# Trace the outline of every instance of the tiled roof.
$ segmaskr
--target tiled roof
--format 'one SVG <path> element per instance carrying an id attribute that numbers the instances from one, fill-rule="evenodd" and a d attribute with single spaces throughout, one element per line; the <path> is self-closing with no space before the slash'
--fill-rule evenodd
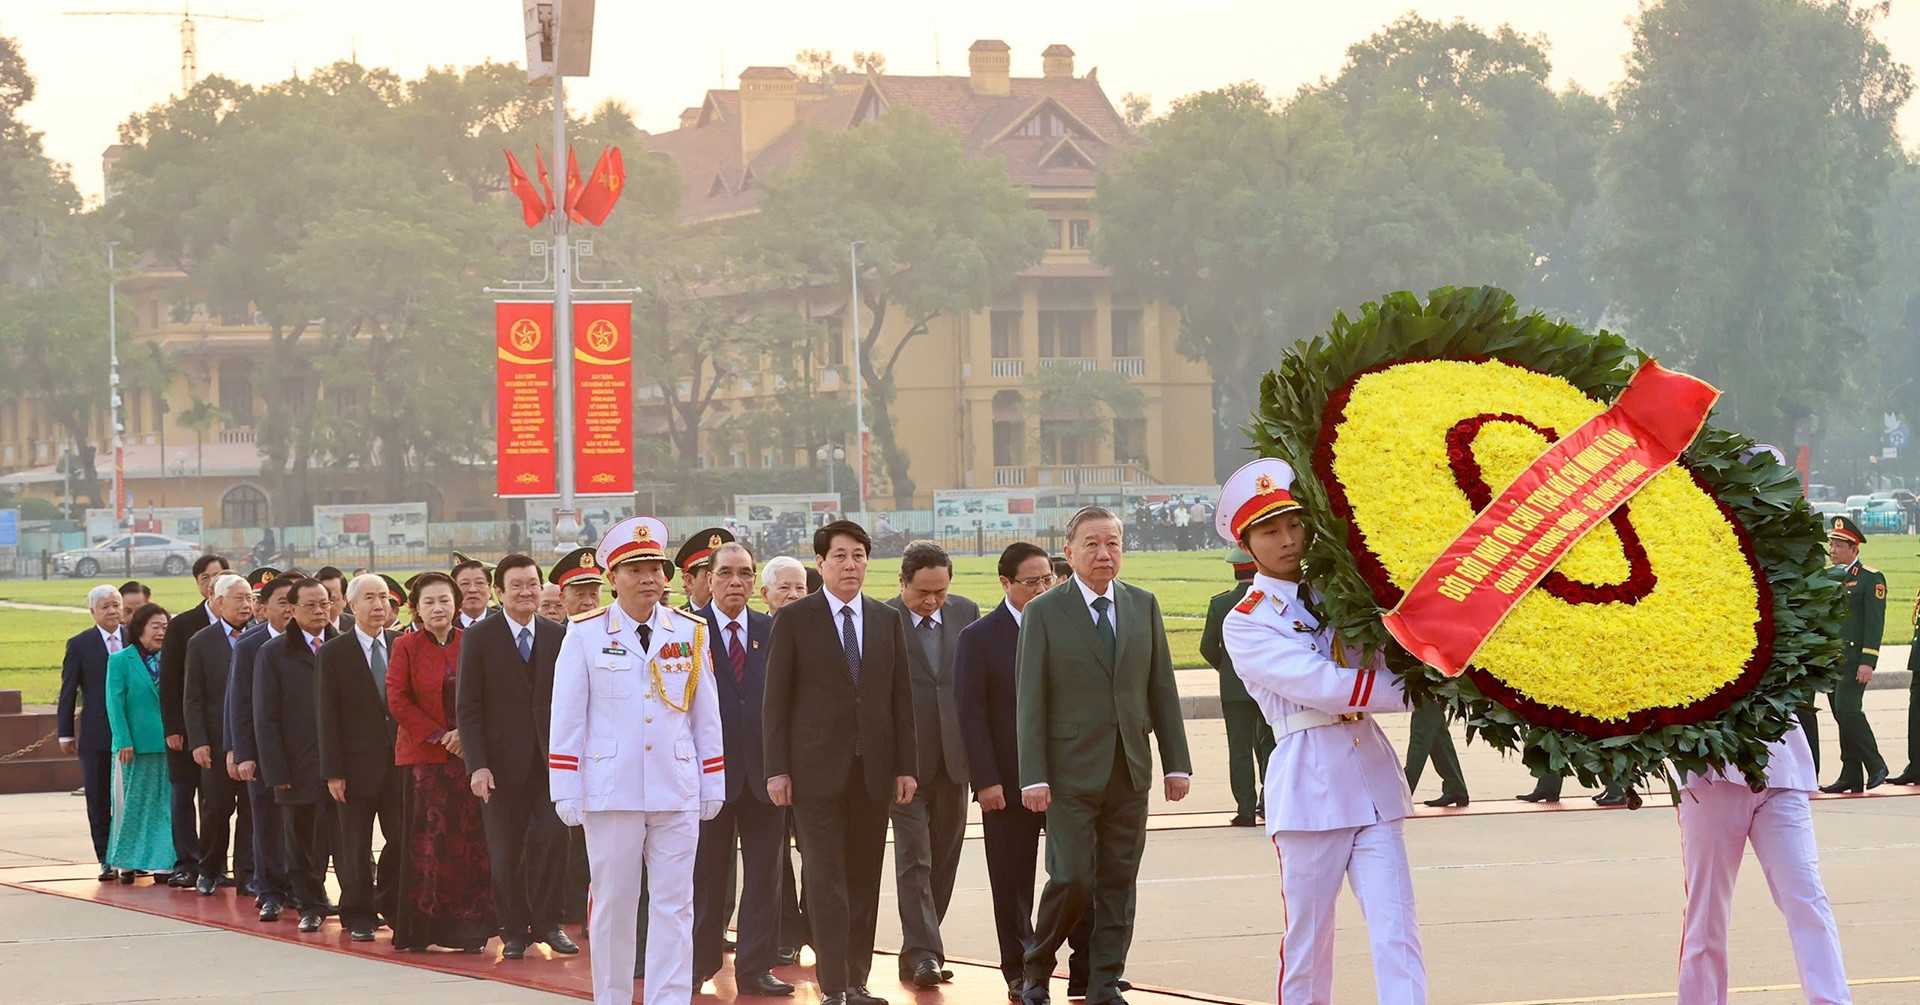
<path id="1" fill-rule="evenodd" d="M 1092 189 L 1096 174 L 1123 147 L 1139 143 L 1096 79 L 1087 76 L 1012 77 L 1007 95 L 978 94 L 968 77 L 869 75 L 856 85 L 837 88 L 802 81 L 798 85 L 794 124 L 748 160 L 742 157 L 741 92 L 732 89 L 707 91 L 695 125 L 645 137 L 645 150 L 672 159 L 680 169 L 684 185 L 680 213 L 689 222 L 717 219 L 753 211 L 758 199 L 758 185 L 794 161 L 803 150 L 809 130 L 845 131 L 864 119 L 866 106 L 918 109 L 957 137 L 968 155 L 1004 158 L 1010 182 L 1034 189 Z M 1019 126 L 1044 109 L 1062 124 L 1064 136 L 1044 127 L 1037 135 L 1020 135 Z M 766 68 L 751 68 L 741 76 L 765 75 Z"/>

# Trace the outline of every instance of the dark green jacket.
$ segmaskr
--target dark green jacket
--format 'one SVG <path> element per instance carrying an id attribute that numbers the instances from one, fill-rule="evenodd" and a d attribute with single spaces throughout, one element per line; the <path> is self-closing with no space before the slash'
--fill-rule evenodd
<path id="1" fill-rule="evenodd" d="M 1887 585 L 1883 573 L 1863 565 L 1858 559 L 1844 569 L 1846 614 L 1841 635 L 1844 645 L 1841 667 L 1848 672 L 1859 665 L 1876 666 L 1883 635 L 1887 594 Z"/>
<path id="2" fill-rule="evenodd" d="M 1203 659 L 1220 673 L 1219 695 L 1222 702 L 1249 702 L 1253 700 L 1235 671 L 1230 654 L 1224 649 L 1223 630 L 1224 619 L 1250 588 L 1250 582 L 1240 582 L 1231 589 L 1214 596 L 1211 600 L 1199 648 Z"/>
<path id="3" fill-rule="evenodd" d="M 1156 733 L 1163 772 L 1191 772 L 1180 702 L 1161 612 L 1154 593 L 1116 580 L 1111 591 L 1117 604 L 1115 657 L 1110 663 L 1076 579 L 1072 578 L 1036 598 L 1023 609 L 1016 657 L 1017 741 L 1021 787 L 1047 783 L 1056 795 L 1093 793 L 1105 790 L 1112 772 L 1116 742 L 1123 748 L 1133 791 L 1146 791 L 1154 781 L 1148 733 Z"/>

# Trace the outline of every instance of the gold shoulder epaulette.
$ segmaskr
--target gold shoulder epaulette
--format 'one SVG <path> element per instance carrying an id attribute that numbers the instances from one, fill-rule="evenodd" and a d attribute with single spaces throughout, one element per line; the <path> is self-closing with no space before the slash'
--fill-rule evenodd
<path id="1" fill-rule="evenodd" d="M 613 607 L 613 604 L 608 604 L 596 610 L 582 613 L 570 616 L 569 620 L 573 622 L 579 622 L 589 620 L 603 615 Z"/>

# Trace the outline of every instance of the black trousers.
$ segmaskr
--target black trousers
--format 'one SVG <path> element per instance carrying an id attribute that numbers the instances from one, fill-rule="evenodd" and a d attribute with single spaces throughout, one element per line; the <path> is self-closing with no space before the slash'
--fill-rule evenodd
<path id="1" fill-rule="evenodd" d="M 396 912 L 400 869 L 406 853 L 398 844 L 404 831 L 404 768 L 390 767 L 378 793 L 357 793 L 349 786 L 347 802 L 335 806 L 339 834 L 334 859 L 341 888 L 340 919 L 347 928 L 374 926 L 378 916 L 393 917 Z M 372 834 L 376 819 L 384 841 L 377 865 L 372 850 Z"/>
<path id="2" fill-rule="evenodd" d="M 1817 707 L 1810 702 L 1798 710 L 1798 719 L 1811 749 L 1813 764 L 1817 776 L 1820 770 L 1821 748 L 1819 740 L 1819 729 Z"/>
<path id="3" fill-rule="evenodd" d="M 513 786 L 497 785 L 481 811 L 488 845 L 496 914 L 502 938 L 523 938 L 544 933 L 560 925 L 565 882 L 567 829 L 557 816 L 549 795 L 544 765 L 529 773 L 525 782 Z"/>
<path id="4" fill-rule="evenodd" d="M 804 885 L 796 874 L 792 847 L 797 845 L 794 815 L 790 810 L 786 817 L 786 840 L 783 844 L 780 857 L 782 866 L 780 948 L 797 951 L 803 946 L 812 944 L 811 928 L 806 911 L 807 900 Z"/>
<path id="5" fill-rule="evenodd" d="M 785 848 L 787 810 L 762 801 L 745 788 L 711 820 L 702 822 L 695 868 L 693 950 L 694 973 L 699 975 L 717 972 L 722 966 L 726 924 L 733 887 L 733 865 L 737 852 L 743 860 L 739 901 L 739 936 L 734 970 L 736 982 L 770 972 L 776 964 L 775 956 L 780 934 L 780 860 Z"/>
<path id="6" fill-rule="evenodd" d="M 251 809 L 253 877 L 258 891 L 255 898 L 256 907 L 263 907 L 269 904 L 284 905 L 289 897 L 289 884 L 287 872 L 284 816 L 274 799 L 273 789 L 257 778 L 246 784 L 246 797 Z"/>
<path id="7" fill-rule="evenodd" d="M 865 986 L 870 972 L 890 803 L 872 798 L 866 790 L 863 759 L 855 756 L 839 794 L 826 798 L 796 799 L 793 808 L 808 892 L 808 912 L 816 958 L 816 974 L 822 997 L 837 994 L 852 986 Z"/>
<path id="8" fill-rule="evenodd" d="M 201 770 L 199 828 L 198 870 L 200 876 L 215 879 L 227 873 L 229 839 L 232 844 L 232 874 L 243 882 L 253 874 L 255 866 L 253 839 L 253 811 L 244 785 L 227 775 L 223 760 L 216 760 L 213 767 Z"/>
<path id="9" fill-rule="evenodd" d="M 80 751 L 78 757 L 81 766 L 89 826 L 97 860 L 104 865 L 111 828 L 112 814 L 112 769 L 113 753 L 109 751 Z"/>
<path id="10" fill-rule="evenodd" d="M 1008 982 L 1023 977 L 1024 958 L 1033 941 L 1034 886 L 1040 838 L 1047 816 L 1029 810 L 1015 801 L 1004 809 L 982 813 L 983 835 L 1000 957 L 1000 969 Z M 1089 910 L 1067 938 L 1071 951 L 1068 968 L 1070 985 L 1084 985 L 1087 979 L 1088 963 L 1087 951 L 1094 915 Z"/>
<path id="11" fill-rule="evenodd" d="M 335 828 L 333 803 L 328 796 L 316 802 L 280 805 L 285 844 L 289 901 L 299 913 L 324 913 L 328 905 L 325 887 L 326 870 L 332 847 Z"/>
<path id="12" fill-rule="evenodd" d="M 176 855 L 175 871 L 197 872 L 200 847 L 197 832 L 198 812 L 196 806 L 197 782 L 181 782 L 175 781 L 170 783 L 170 803 L 172 839 Z"/>
<path id="13" fill-rule="evenodd" d="M 1138 865 L 1144 851 L 1149 792 L 1132 790 L 1123 746 L 1116 740 L 1114 761 L 1105 789 L 1069 794 L 1055 792 L 1046 817 L 1046 857 L 1048 876 L 1038 908 L 1033 947 L 1027 953 L 1025 978 L 1030 986 L 1046 989 L 1056 962 L 1058 950 L 1090 910 L 1094 914 L 1086 1005 L 1102 1005 L 1120 995 L 1114 984 L 1122 976 L 1132 936 Z"/>

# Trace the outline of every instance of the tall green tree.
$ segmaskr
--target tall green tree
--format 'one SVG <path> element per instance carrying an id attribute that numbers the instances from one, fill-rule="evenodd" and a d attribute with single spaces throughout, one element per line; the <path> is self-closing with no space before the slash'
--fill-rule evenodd
<path id="1" fill-rule="evenodd" d="M 894 109 L 870 124 L 838 134 L 815 134 L 794 166 L 766 183 L 754 238 L 764 258 L 794 271 L 806 285 L 846 288 L 850 281 L 849 245 L 860 240 L 860 363 L 868 400 L 866 414 L 898 507 L 909 506 L 916 488 L 894 426 L 895 372 L 905 350 L 939 315 L 955 316 L 983 308 L 1012 285 L 1020 269 L 1039 260 L 1049 236 L 1043 215 L 1028 208 L 1026 191 L 1009 183 L 999 158 L 968 158 L 958 139 L 916 110 Z"/>
<path id="2" fill-rule="evenodd" d="M 1743 428 L 1776 442 L 1791 442 L 1794 426 L 1834 390 L 1832 361 L 1849 357 L 1863 342 L 1853 311 L 1874 276 L 1874 213 L 1885 201 L 1889 177 L 1902 162 L 1894 118 L 1912 91 L 1911 72 L 1892 57 L 1873 29 L 1880 7 L 1805 0 L 1661 0 L 1643 7 L 1618 99 L 1619 131 L 1608 147 L 1603 184 L 1616 219 L 1601 259 L 1627 334 L 1723 388 L 1722 408 Z"/>

